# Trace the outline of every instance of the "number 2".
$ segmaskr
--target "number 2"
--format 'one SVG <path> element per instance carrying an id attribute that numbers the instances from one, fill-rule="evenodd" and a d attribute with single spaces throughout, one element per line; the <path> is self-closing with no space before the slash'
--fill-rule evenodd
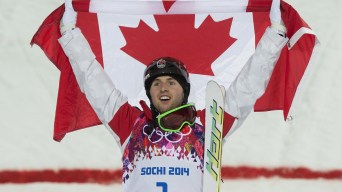
<path id="1" fill-rule="evenodd" d="M 165 182 L 157 182 L 156 185 L 158 187 L 162 187 L 162 192 L 168 192 L 167 183 Z"/>

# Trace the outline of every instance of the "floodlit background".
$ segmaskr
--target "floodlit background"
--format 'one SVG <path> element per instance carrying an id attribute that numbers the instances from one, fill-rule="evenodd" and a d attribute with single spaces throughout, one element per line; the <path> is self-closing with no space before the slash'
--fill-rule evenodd
<path id="1" fill-rule="evenodd" d="M 53 133 L 54 117 L 59 79 L 59 71 L 47 58 L 38 46 L 31 48 L 29 44 L 32 37 L 46 16 L 65 1 L 59 0 L 37 0 L 33 1 L 21 0 L 0 0 L 0 174 L 6 171 L 76 169 L 120 169 L 121 165 L 119 148 L 114 140 L 104 127 L 100 126 L 68 134 L 60 144 L 52 140 Z M 293 121 L 285 123 L 280 112 L 260 113 L 253 113 L 239 130 L 232 135 L 224 147 L 223 162 L 225 166 L 240 166 L 244 165 L 252 167 L 270 168 L 287 167 L 291 168 L 304 167 L 314 171 L 342 171 L 342 125 L 341 121 L 342 93 L 342 26 L 340 22 L 342 18 L 338 11 L 342 9 L 342 1 L 338 0 L 315 1 L 309 0 L 287 0 L 300 14 L 316 33 L 321 43 L 313 71 L 307 85 Z M 342 179 L 301 179 L 259 178 L 256 179 L 225 180 L 221 191 L 248 192 L 274 191 L 279 192 L 342 192 Z M 120 184 L 105 185 L 95 184 L 37 183 L 15 184 L 1 182 L 4 178 L 0 179 L 0 192 L 19 192 L 96 191 L 101 192 L 120 191 Z"/>

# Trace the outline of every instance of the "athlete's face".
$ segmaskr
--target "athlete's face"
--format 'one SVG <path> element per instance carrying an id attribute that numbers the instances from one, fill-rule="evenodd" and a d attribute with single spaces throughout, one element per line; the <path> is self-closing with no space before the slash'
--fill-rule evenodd
<path id="1" fill-rule="evenodd" d="M 177 107 L 181 105 L 184 97 L 184 92 L 182 87 L 178 82 L 178 81 L 170 76 L 160 76 L 153 80 L 150 90 L 150 94 L 151 96 L 152 102 L 156 109 L 161 113 L 165 112 L 169 110 Z"/>

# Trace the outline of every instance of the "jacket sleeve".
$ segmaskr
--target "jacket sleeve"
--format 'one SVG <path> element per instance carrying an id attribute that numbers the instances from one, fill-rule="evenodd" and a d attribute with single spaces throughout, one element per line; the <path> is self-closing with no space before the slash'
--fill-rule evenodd
<path id="1" fill-rule="evenodd" d="M 81 32 L 80 28 L 76 28 L 65 33 L 59 40 L 59 42 L 68 58 L 71 64 L 72 68 L 77 80 L 79 86 L 81 90 L 86 96 L 92 107 L 103 124 L 107 124 L 112 119 L 114 115 L 123 104 L 127 102 L 127 97 L 122 94 L 118 89 L 116 89 L 113 83 L 96 59 L 94 54 L 91 49 L 89 44 Z"/>
<path id="2" fill-rule="evenodd" d="M 277 62 L 283 48 L 286 44 L 289 39 L 280 35 L 274 30 L 270 28 L 267 28 L 264 34 L 259 42 L 253 55 L 248 61 L 236 78 L 232 83 L 228 89 L 226 89 L 225 108 L 226 112 L 236 118 L 236 119 L 232 128 L 227 135 L 229 135 L 237 129 L 241 125 L 252 110 L 257 99 L 262 96 L 270 79 L 272 73 L 275 65 Z"/>

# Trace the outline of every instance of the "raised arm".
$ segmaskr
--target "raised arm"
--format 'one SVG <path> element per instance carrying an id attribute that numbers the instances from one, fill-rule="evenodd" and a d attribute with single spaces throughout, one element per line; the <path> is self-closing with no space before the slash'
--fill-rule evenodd
<path id="1" fill-rule="evenodd" d="M 89 44 L 83 35 L 80 29 L 76 27 L 76 21 L 77 15 L 72 6 L 71 0 L 65 0 L 65 12 L 62 18 L 60 28 L 62 37 L 58 40 L 69 60 L 81 91 L 85 94 L 92 107 L 101 121 L 106 124 L 111 120 L 116 112 L 123 104 L 127 102 L 127 97 L 123 96 L 120 91 L 116 89 L 112 81 L 107 75 L 97 60 Z"/>
<path id="2" fill-rule="evenodd" d="M 266 29 L 264 34 L 259 42 L 253 55 L 248 61 L 237 77 L 226 91 L 226 99 L 225 103 L 226 112 L 237 118 L 234 125 L 227 135 L 229 135 L 237 129 L 241 125 L 252 110 L 257 99 L 264 93 L 273 71 L 274 67 L 278 60 L 281 52 L 288 40 L 286 37 L 286 29 L 282 23 L 280 11 L 280 0 L 273 0 L 270 15 L 272 25 Z"/>

